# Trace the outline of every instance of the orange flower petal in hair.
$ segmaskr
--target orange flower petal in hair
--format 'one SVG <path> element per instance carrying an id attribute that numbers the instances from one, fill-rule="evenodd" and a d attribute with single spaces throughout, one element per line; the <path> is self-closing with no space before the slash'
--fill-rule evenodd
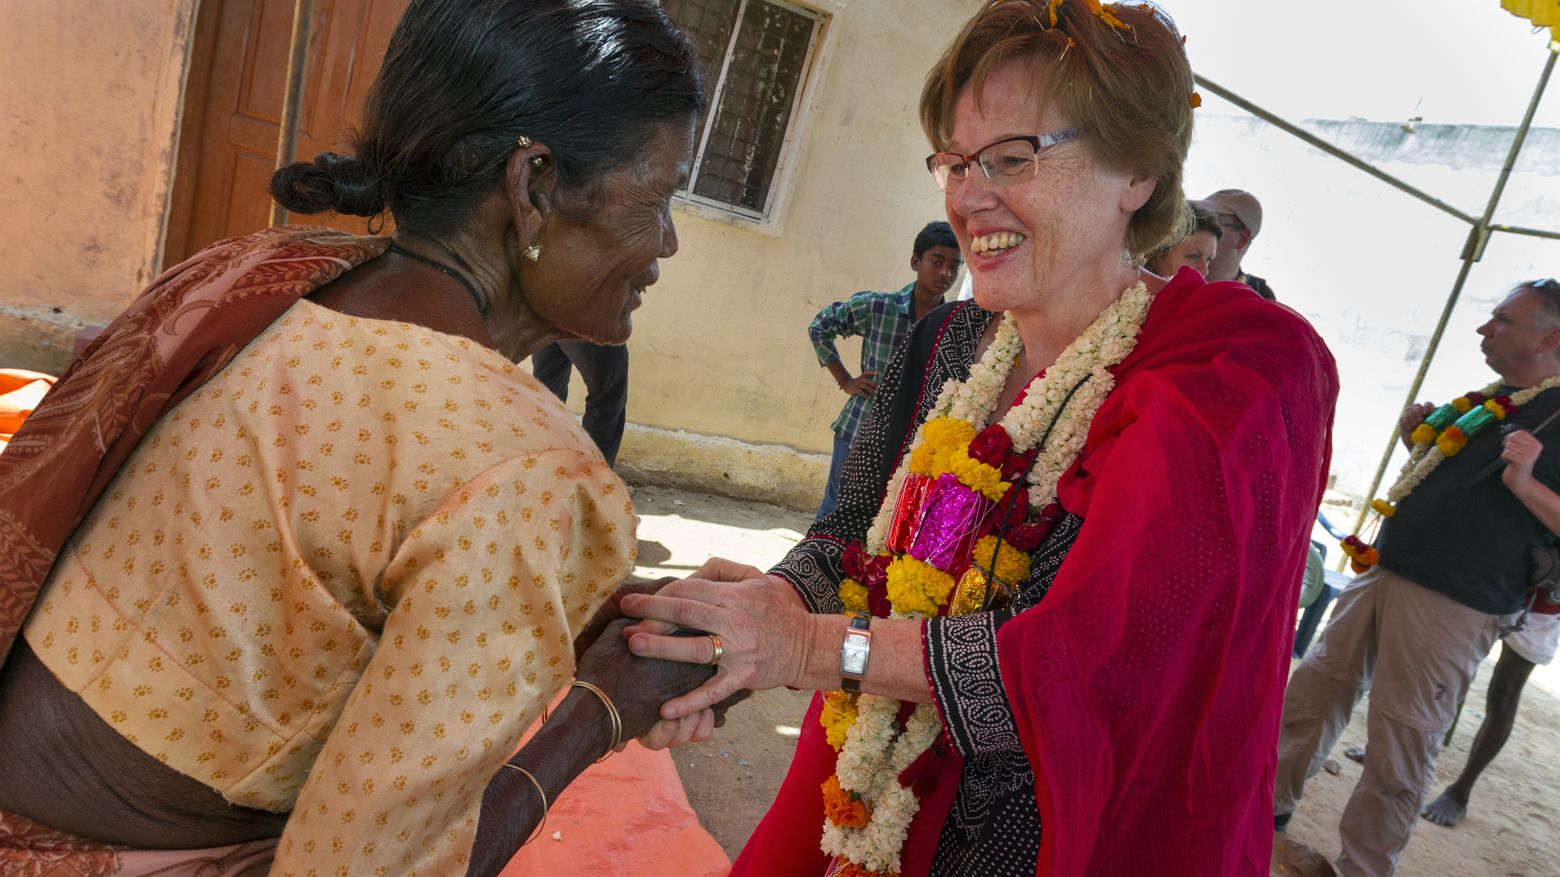
<path id="1" fill-rule="evenodd" d="M 1123 21 L 1115 15 L 1104 5 L 1097 0 L 1080 0 L 1089 11 L 1114 30 L 1132 30 L 1132 26 Z"/>

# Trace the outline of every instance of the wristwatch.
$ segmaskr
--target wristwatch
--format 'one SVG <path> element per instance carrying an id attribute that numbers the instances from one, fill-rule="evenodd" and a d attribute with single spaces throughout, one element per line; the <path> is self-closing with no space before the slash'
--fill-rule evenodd
<path id="1" fill-rule="evenodd" d="M 871 645 L 870 616 L 863 614 L 851 614 L 851 619 L 844 635 L 840 660 L 841 689 L 847 692 L 858 692 L 867 669 Z"/>

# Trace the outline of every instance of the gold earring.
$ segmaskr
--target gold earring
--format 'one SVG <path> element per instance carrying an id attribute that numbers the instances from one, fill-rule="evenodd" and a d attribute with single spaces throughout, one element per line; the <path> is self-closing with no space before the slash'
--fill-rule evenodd
<path id="1" fill-rule="evenodd" d="M 522 135 L 517 138 L 517 144 L 519 148 L 529 148 L 532 144 L 532 140 L 528 136 Z"/>
<path id="2" fill-rule="evenodd" d="M 541 255 L 542 249 L 540 244 L 532 244 L 522 252 L 522 256 L 529 261 L 534 262 L 538 262 Z"/>
<path id="3" fill-rule="evenodd" d="M 531 159 L 531 163 L 534 168 L 538 169 L 542 168 L 545 162 L 543 157 L 539 156 L 536 156 Z"/>

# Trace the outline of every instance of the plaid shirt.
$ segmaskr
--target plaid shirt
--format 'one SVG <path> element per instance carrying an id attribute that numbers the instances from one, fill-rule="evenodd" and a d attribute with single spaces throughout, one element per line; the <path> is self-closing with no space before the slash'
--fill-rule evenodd
<path id="1" fill-rule="evenodd" d="M 887 364 L 893 352 L 914 324 L 914 281 L 896 292 L 859 292 L 847 300 L 826 306 L 817 315 L 807 330 L 821 366 L 841 360 L 833 340 L 840 337 L 863 336 L 859 374 L 869 371 L 881 371 Z M 851 395 L 831 427 L 840 438 L 850 443 L 870 410 L 872 399 Z"/>

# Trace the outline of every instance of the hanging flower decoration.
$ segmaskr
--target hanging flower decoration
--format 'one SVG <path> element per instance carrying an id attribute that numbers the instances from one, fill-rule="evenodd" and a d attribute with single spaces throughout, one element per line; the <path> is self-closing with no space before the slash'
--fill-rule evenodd
<path id="1" fill-rule="evenodd" d="M 1532 23 L 1537 28 L 1549 27 L 1551 32 L 1550 50 L 1560 54 L 1560 0 L 1501 0 L 1501 6 L 1509 12 Z"/>
<path id="2" fill-rule="evenodd" d="M 1362 572 L 1379 562 L 1380 554 L 1372 544 L 1383 520 L 1394 516 L 1400 503 L 1445 460 L 1460 453 L 1474 436 L 1490 424 L 1505 420 L 1546 390 L 1560 386 L 1560 376 L 1554 376 L 1536 385 L 1507 395 L 1499 393 L 1500 383 L 1496 382 L 1480 390 L 1468 392 L 1433 410 L 1410 434 L 1411 448 L 1409 458 L 1385 497 L 1373 499 L 1370 508 L 1377 514 L 1367 525 L 1368 541 L 1353 535 L 1341 541 L 1341 545 L 1355 572 Z"/>
<path id="3" fill-rule="evenodd" d="M 1042 374 L 1033 379 L 1010 410 L 993 424 L 997 401 L 1023 349 L 1015 319 L 1005 313 L 992 342 L 966 379 L 946 381 L 905 457 L 890 478 L 884 500 L 863 544 L 854 543 L 845 549 L 840 597 L 847 607 L 866 605 L 878 617 L 921 618 L 1004 607 L 1030 572 L 1032 554 L 1064 515 L 1056 500 L 1056 484 L 1081 453 L 1091 421 L 1115 385 L 1112 371 L 1133 349 L 1153 298 L 1141 281 L 1122 293 Z M 941 727 L 931 704 L 909 706 L 891 698 L 837 691 L 826 694 L 819 721 L 837 755 L 835 773 L 822 785 L 826 814 L 820 847 L 840 861 L 839 874 L 879 877 L 898 873 L 902 846 L 920 801 L 900 777 L 935 741 Z"/>

